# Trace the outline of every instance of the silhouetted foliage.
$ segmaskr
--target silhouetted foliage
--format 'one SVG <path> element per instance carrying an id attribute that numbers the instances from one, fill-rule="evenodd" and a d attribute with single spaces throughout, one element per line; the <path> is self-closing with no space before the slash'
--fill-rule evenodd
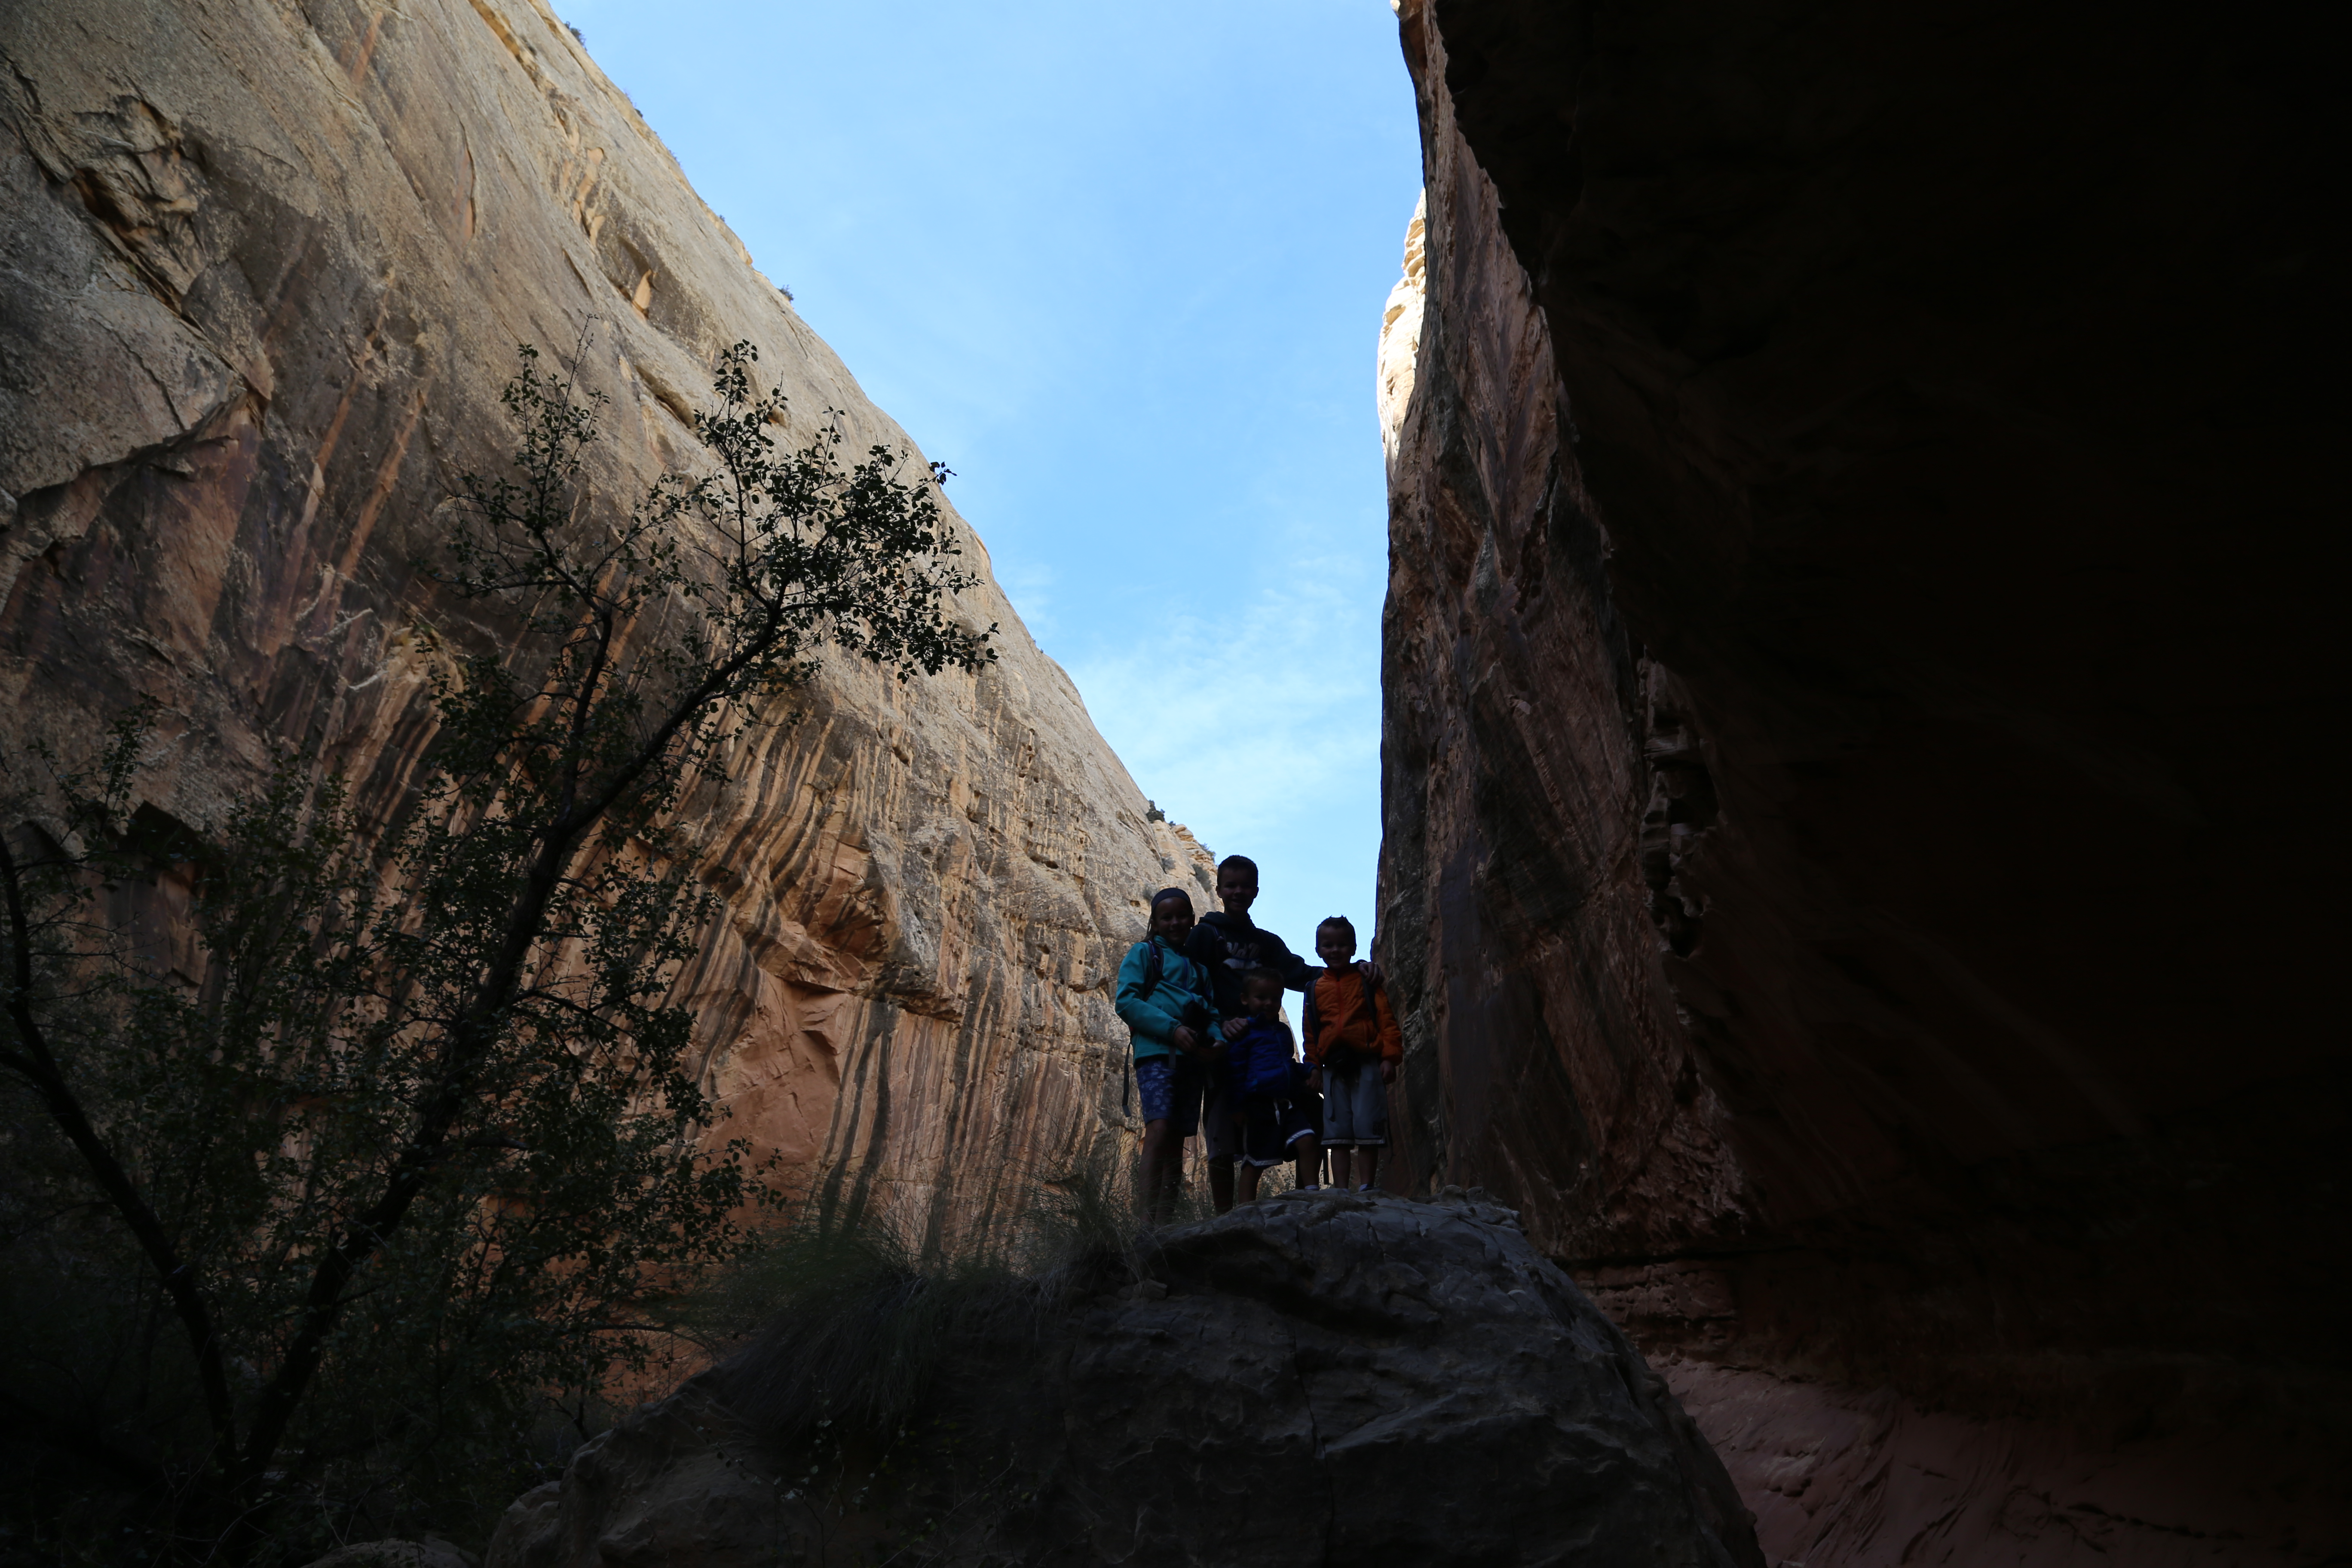
<path id="1" fill-rule="evenodd" d="M 514 647 L 443 655 L 431 693 L 440 725 L 423 781 L 388 826 L 362 819 L 344 784 L 293 751 L 215 822 L 184 829 L 131 803 L 154 712 L 127 714 L 93 763 L 69 769 L 37 747 L 5 760 L 11 832 L 0 837 L 0 1064 L 10 1183 L 0 1201 L 0 1326 L 14 1352 L 1 1381 L 20 1497 L 10 1549 L 59 1561 L 280 1558 L 504 1503 L 562 1448 L 556 1422 L 584 1433 L 613 1381 L 642 1369 L 662 1330 L 635 1309 L 651 1287 L 739 1256 L 751 1242 L 741 1216 L 766 1194 L 740 1141 L 721 1141 L 688 1057 L 693 1019 L 666 995 L 712 909 L 677 808 L 738 737 L 834 647 L 908 677 L 992 659 L 989 637 L 950 616 L 947 597 L 976 579 L 956 567 L 929 475 L 905 481 L 884 447 L 845 466 L 837 417 L 795 451 L 777 452 L 784 400 L 752 387 L 753 350 L 740 343 L 719 361 L 720 411 L 697 418 L 709 470 L 665 476 L 624 516 L 587 502 L 582 480 L 599 403 L 541 374 L 530 347 L 504 398 L 522 434 L 510 473 L 466 477 L 439 582 L 458 598 L 500 602 L 523 633 Z M 184 921 L 138 931 L 123 889 L 141 880 L 185 896 Z M 140 1506 L 75 1512 L 111 1489 Z"/>

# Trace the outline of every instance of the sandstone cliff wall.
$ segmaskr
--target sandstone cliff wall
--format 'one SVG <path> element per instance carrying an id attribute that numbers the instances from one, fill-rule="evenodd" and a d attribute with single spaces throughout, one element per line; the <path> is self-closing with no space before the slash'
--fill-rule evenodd
<path id="1" fill-rule="evenodd" d="M 2325 535 L 2328 404 L 2295 346 L 2342 309 L 2319 281 L 2335 241 L 2304 200 L 2316 113 L 2278 36 L 2210 38 L 2161 18 L 2116 35 L 2078 16 L 1890 18 L 1797 8 L 1432 0 L 1400 12 L 1423 123 L 1426 301 L 1392 423 L 1381 948 L 1408 1016 L 1398 1181 L 1475 1182 L 1505 1194 L 1669 1373 L 1739 1479 L 1775 1562 L 2317 1562 L 2352 1540 L 2328 1456 L 2343 1453 L 2347 1372 L 2311 1239 L 2343 1233 L 2342 1186 L 2325 1167 L 2347 1121 L 2341 1028 L 2278 921 L 2280 858 L 2262 848 L 2279 777 L 2316 776 L 2315 738 L 2288 716 L 2326 700 L 2313 555 Z"/>
<path id="2" fill-rule="evenodd" d="M 530 0 L 289 4 L 84 0 L 9 6 L 0 19 L 0 692 L 16 731 L 73 744 L 139 695 L 159 698 L 169 715 L 145 796 L 173 817 L 203 822 L 281 740 L 318 745 L 380 807 L 404 788 L 433 736 L 424 688 L 434 637 L 493 647 L 511 631 L 435 594 L 411 566 L 438 542 L 432 516 L 461 472 L 502 465 L 513 437 L 496 399 L 520 341 L 580 358 L 583 384 L 613 399 L 593 488 L 623 501 L 664 468 L 694 461 L 690 410 L 713 402 L 708 373 L 719 348 L 747 337 L 792 400 L 794 435 L 842 409 L 852 443 L 909 446 L 688 186 L 670 155 L 551 12 Z M 702 824 L 727 906 L 683 985 L 700 1010 L 708 1075 L 744 1134 L 836 1201 L 897 1204 L 941 1224 L 950 1184 L 983 1209 L 1007 1178 L 1126 1136 L 1134 1126 L 1108 982 L 1156 885 L 1202 878 L 1201 847 L 1160 822 L 992 580 L 958 605 L 972 624 L 1003 623 L 1001 664 L 900 687 L 860 665 L 826 668 L 796 725 L 761 732 Z M 986 552 L 959 521 L 968 562 L 985 572 Z"/>

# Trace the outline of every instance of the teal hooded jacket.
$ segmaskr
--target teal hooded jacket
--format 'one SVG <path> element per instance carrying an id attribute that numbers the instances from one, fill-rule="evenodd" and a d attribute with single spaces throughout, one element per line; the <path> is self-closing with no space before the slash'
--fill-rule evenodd
<path id="1" fill-rule="evenodd" d="M 1200 1001 L 1213 1020 L 1218 1016 L 1206 967 L 1154 937 L 1133 945 L 1120 964 L 1115 1000 L 1116 1011 L 1131 1030 L 1134 1058 L 1139 1061 L 1171 1054 L 1173 1034 L 1189 1002 Z M 1156 942 L 1160 952 L 1161 974 L 1150 994 L 1145 994 L 1150 952 Z"/>

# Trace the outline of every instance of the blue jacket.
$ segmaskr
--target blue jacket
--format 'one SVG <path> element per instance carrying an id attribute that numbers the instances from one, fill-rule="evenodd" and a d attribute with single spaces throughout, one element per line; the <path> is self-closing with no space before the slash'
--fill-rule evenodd
<path id="1" fill-rule="evenodd" d="M 1131 1030 L 1134 1058 L 1139 1060 L 1171 1055 L 1172 1037 L 1189 1001 L 1199 1001 L 1208 1010 L 1213 1026 L 1217 1015 L 1206 967 L 1154 937 L 1133 945 L 1120 964 L 1115 999 L 1116 1011 Z M 1145 995 L 1150 951 L 1156 943 L 1160 952 L 1161 973 L 1158 984 Z M 1213 1044 L 1204 1029 L 1202 1044 Z"/>
<path id="2" fill-rule="evenodd" d="M 1297 1060 L 1292 1031 L 1281 1021 L 1253 1021 L 1240 1036 L 1229 1042 L 1225 1068 L 1234 1094 L 1250 1098 L 1255 1079 L 1258 1096 L 1287 1100 L 1296 1088 L 1292 1064 Z M 1269 1090 L 1269 1083 L 1280 1086 Z"/>

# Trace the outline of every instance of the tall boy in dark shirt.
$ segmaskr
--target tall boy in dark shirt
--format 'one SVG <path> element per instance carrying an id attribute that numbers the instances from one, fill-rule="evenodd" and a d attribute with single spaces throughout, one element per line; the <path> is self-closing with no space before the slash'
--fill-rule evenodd
<path id="1" fill-rule="evenodd" d="M 1207 967 L 1215 993 L 1216 1010 L 1229 1039 L 1249 1026 L 1242 993 L 1243 976 L 1253 968 L 1275 971 L 1286 989 L 1304 992 L 1323 971 L 1307 963 L 1276 935 L 1254 925 L 1248 912 L 1258 893 L 1258 868 L 1250 858 L 1235 855 L 1225 858 L 1218 867 L 1217 891 L 1223 910 L 1208 913 L 1194 926 L 1184 954 Z M 1220 1074 L 1201 1117 L 1213 1205 L 1219 1214 L 1232 1208 L 1234 1193 L 1234 1163 L 1240 1152 L 1240 1141 L 1233 1113 L 1236 1105 Z"/>

